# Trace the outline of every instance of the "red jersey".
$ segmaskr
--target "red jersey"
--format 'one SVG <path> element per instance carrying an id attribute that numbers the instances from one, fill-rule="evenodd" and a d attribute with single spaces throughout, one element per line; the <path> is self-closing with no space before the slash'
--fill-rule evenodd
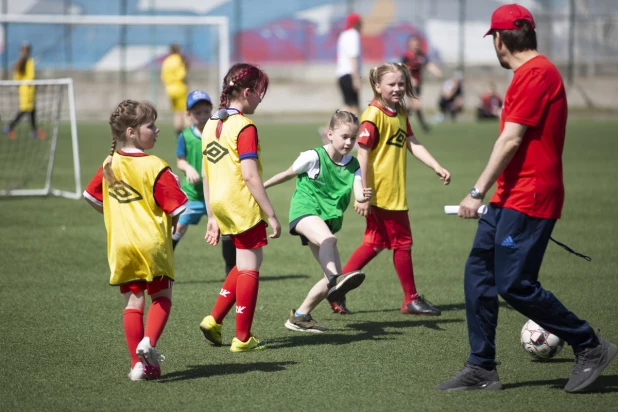
<path id="1" fill-rule="evenodd" d="M 498 109 L 502 107 L 502 101 L 500 96 L 496 93 L 484 92 L 481 97 L 482 105 L 483 109 L 487 112 L 491 112 L 495 109 Z"/>
<path id="2" fill-rule="evenodd" d="M 412 51 L 408 50 L 403 58 L 402 62 L 409 68 L 412 78 L 416 80 L 420 84 L 422 80 L 422 70 L 429 61 L 425 54 L 421 52 L 417 53 L 413 53 Z"/>
<path id="3" fill-rule="evenodd" d="M 186 207 L 187 198 L 183 191 L 179 188 L 178 178 L 174 175 L 169 167 L 161 171 L 153 185 L 153 196 L 156 203 L 165 213 L 173 217 L 178 215 L 183 212 Z M 102 167 L 99 167 L 95 175 L 84 190 L 84 196 L 99 206 L 103 206 L 103 178 Z M 144 157 L 149 155 L 138 149 L 122 149 L 118 151 L 118 155 L 132 157 Z"/>
<path id="4" fill-rule="evenodd" d="M 557 69 L 545 56 L 540 55 L 531 59 L 515 70 L 513 79 L 506 93 L 500 121 L 500 129 L 502 133 L 505 121 L 529 126 L 518 150 L 497 180 L 497 188 L 490 202 L 502 207 L 517 210 L 532 217 L 556 219 L 560 217 L 564 199 L 564 190 L 562 164 L 562 157 L 568 112 L 566 95 L 561 75 Z"/>

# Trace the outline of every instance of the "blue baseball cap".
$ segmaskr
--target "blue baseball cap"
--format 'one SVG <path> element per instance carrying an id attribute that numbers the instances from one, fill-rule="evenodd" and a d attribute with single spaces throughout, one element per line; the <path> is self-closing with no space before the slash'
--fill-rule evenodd
<path id="1" fill-rule="evenodd" d="M 211 104 L 212 106 L 212 102 L 209 95 L 205 92 L 201 90 L 195 90 L 190 93 L 189 94 L 186 101 L 186 106 L 187 110 L 190 110 L 197 102 L 201 101 L 205 101 Z"/>

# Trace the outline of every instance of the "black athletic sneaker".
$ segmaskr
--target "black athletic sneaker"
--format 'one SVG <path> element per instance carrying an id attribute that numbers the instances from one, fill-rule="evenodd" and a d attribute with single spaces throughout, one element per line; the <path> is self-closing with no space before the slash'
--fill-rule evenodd
<path id="1" fill-rule="evenodd" d="M 315 321 L 310 314 L 302 316 L 295 316 L 295 309 L 291 309 L 290 316 L 286 322 L 285 327 L 291 330 L 302 332 L 318 333 L 322 333 L 328 331 L 328 328 Z"/>
<path id="2" fill-rule="evenodd" d="M 418 296 L 417 298 L 407 304 L 402 304 L 401 311 L 402 314 L 413 314 L 418 315 L 437 316 L 441 316 L 441 311 L 437 308 L 433 306 L 429 302 L 425 300 L 423 296 Z"/>
<path id="3" fill-rule="evenodd" d="M 496 390 L 503 389 L 496 369 L 491 370 L 487 370 L 479 366 L 466 363 L 462 369 L 451 379 L 438 385 L 436 388 L 443 391 L 451 392 L 473 390 Z"/>
<path id="4" fill-rule="evenodd" d="M 618 347 L 599 336 L 598 337 L 600 344 L 592 348 L 587 348 L 576 354 L 576 358 L 575 363 L 572 369 L 571 376 L 564 389 L 566 392 L 576 392 L 585 388 L 594 382 L 606 367 L 614 358 L 618 351 Z"/>
<path id="5" fill-rule="evenodd" d="M 331 279 L 328 284 L 328 292 L 327 297 L 329 301 L 340 301 L 345 295 L 345 294 L 361 285 L 365 278 L 365 273 L 361 271 L 353 271 L 348 273 L 336 276 Z"/>

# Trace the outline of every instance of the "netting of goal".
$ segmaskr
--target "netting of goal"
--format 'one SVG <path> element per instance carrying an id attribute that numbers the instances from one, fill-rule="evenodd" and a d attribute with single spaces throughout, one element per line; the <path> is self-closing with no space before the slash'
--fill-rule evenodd
<path id="1" fill-rule="evenodd" d="M 53 195 L 76 199 L 81 198 L 81 184 L 77 132 L 72 78 L 52 80 L 18 81 L 0 81 L 0 120 L 2 124 L 2 134 L 0 138 L 0 196 L 38 196 Z M 20 112 L 20 87 L 23 94 L 27 88 L 34 88 L 35 98 L 34 111 Z"/>
<path id="2" fill-rule="evenodd" d="M 59 60 L 64 53 L 57 50 L 58 44 L 64 44 L 61 50 L 73 50 L 75 68 L 106 71 L 123 70 L 137 71 L 147 69 L 150 73 L 151 101 L 157 102 L 158 73 L 154 72 L 153 58 L 162 50 L 167 50 L 170 43 L 179 43 L 194 60 L 196 67 L 209 70 L 190 70 L 190 84 L 215 91 L 229 67 L 230 55 L 229 23 L 226 16 L 89 15 L 0 14 L 0 22 L 6 25 L 5 37 L 22 41 L 35 33 L 38 37 L 37 50 L 47 50 L 44 55 L 35 56 L 46 62 L 48 66 L 64 66 Z M 0 196 L 46 195 L 50 194 L 76 198 L 81 196 L 81 188 L 73 96 L 73 84 L 70 80 L 52 81 L 39 80 L 27 83 L 36 87 L 36 130 L 32 131 L 29 113 L 25 113 L 10 133 L 0 134 Z M 0 83 L 0 120 L 3 129 L 9 128 L 19 109 L 19 82 L 5 81 Z M 72 43 L 64 45 L 66 27 L 70 27 Z M 97 61 L 96 67 L 91 66 L 93 61 Z"/>
<path id="3" fill-rule="evenodd" d="M 9 41 L 6 51 L 12 60 L 17 58 L 18 44 L 26 40 L 34 45 L 34 53 L 38 63 L 36 68 L 82 70 L 98 72 L 119 72 L 139 75 L 132 78 L 144 79 L 148 73 L 151 83 L 148 87 L 151 94 L 150 98 L 156 105 L 160 80 L 158 64 L 167 53 L 171 44 L 179 44 L 190 65 L 188 76 L 189 86 L 213 90 L 220 87 L 222 80 L 230 65 L 230 44 L 229 21 L 225 16 L 124 15 L 36 14 L 0 14 L 0 22 L 5 28 L 5 40 Z"/>

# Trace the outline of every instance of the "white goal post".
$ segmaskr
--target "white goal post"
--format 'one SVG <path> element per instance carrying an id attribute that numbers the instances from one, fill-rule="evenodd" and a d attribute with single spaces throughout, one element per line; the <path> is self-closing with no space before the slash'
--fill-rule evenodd
<path id="1" fill-rule="evenodd" d="M 9 156 L 15 159 L 16 165 L 34 168 L 45 166 L 44 188 L 20 188 L 19 182 L 14 189 L 0 186 L 0 196 L 43 196 L 52 195 L 65 197 L 73 199 L 80 199 L 82 195 L 78 142 L 73 83 L 71 78 L 59 79 L 24 81 L 0 81 L 0 106 L 3 110 L 3 116 L 5 107 L 4 100 L 16 95 L 19 86 L 51 87 L 57 86 L 55 101 L 50 102 L 54 107 L 45 111 L 50 114 L 48 130 L 52 134 L 44 139 L 49 141 L 49 146 L 37 144 L 35 149 L 21 147 L 13 150 L 9 147 L 3 147 L 3 156 Z M 52 185 L 52 179 L 58 141 L 63 113 L 62 104 L 66 97 L 68 104 L 68 116 L 71 138 L 73 170 L 72 172 L 75 184 L 75 191 L 55 189 Z M 3 158 L 3 166 L 12 166 L 8 160 Z M 14 100 L 8 109 L 18 108 Z M 8 142 L 7 137 L 3 136 L 2 143 Z M 39 165 L 35 164 L 46 161 L 48 165 Z M 14 138 L 13 143 L 23 139 Z M 1 176 L 0 180 L 4 181 L 5 176 Z M 14 183 L 9 182 L 9 187 Z M 13 91 L 8 92 L 6 88 Z M 19 155 L 26 152 L 24 156 Z"/>
<path id="2" fill-rule="evenodd" d="M 207 25 L 216 26 L 218 30 L 218 80 L 222 80 L 230 66 L 230 44 L 229 21 L 226 16 L 170 16 L 128 15 L 58 15 L 30 14 L 0 14 L 0 23 L 50 24 L 69 25 L 100 25 L 123 26 L 186 26 Z"/>
<path id="3" fill-rule="evenodd" d="M 74 94 L 72 78 L 57 80 L 38 80 L 25 82 L 13 81 L 0 81 L 0 117 L 5 134 L 0 134 L 0 150 L 5 151 L 4 155 L 0 153 L 0 159 L 12 163 L 13 168 L 0 169 L 0 196 L 35 196 L 54 195 L 77 199 L 81 198 L 82 192 L 78 148 Z M 120 15 L 41 14 L 0 14 L 0 24 L 15 25 L 30 24 L 36 26 L 41 25 L 98 26 L 123 27 L 148 26 L 154 28 L 161 26 L 199 27 L 210 26 L 216 35 L 216 40 L 212 44 L 212 56 L 216 57 L 217 85 L 219 85 L 230 66 L 230 44 L 229 21 L 226 16 Z M 19 85 L 31 85 L 36 87 L 36 118 L 47 126 L 44 131 L 47 137 L 42 139 L 43 143 L 37 145 L 36 130 L 32 130 L 30 136 L 26 135 L 29 129 L 23 120 L 18 125 L 19 115 L 15 117 L 18 106 L 17 99 Z M 67 119 L 70 120 L 71 142 L 73 153 L 75 191 L 71 190 L 72 181 L 67 189 L 69 155 L 70 151 L 65 146 L 68 142 Z M 60 179 L 54 178 L 54 161 L 61 162 L 63 167 L 59 171 Z M 61 91 L 51 90 L 50 87 L 61 87 Z M 57 187 L 59 183 L 64 183 L 63 191 Z M 50 95 L 60 93 L 58 100 Z M 66 106 L 60 108 L 68 100 L 68 116 Z M 56 187 L 52 187 L 52 179 L 56 182 Z M 33 114 L 31 124 L 36 124 Z M 61 138 L 58 146 L 59 132 Z M 28 113 L 22 113 L 28 118 Z M 8 122 L 13 118 L 15 122 Z M 11 130 L 15 126 L 15 133 Z M 9 129 L 13 135 L 8 134 Z"/>

